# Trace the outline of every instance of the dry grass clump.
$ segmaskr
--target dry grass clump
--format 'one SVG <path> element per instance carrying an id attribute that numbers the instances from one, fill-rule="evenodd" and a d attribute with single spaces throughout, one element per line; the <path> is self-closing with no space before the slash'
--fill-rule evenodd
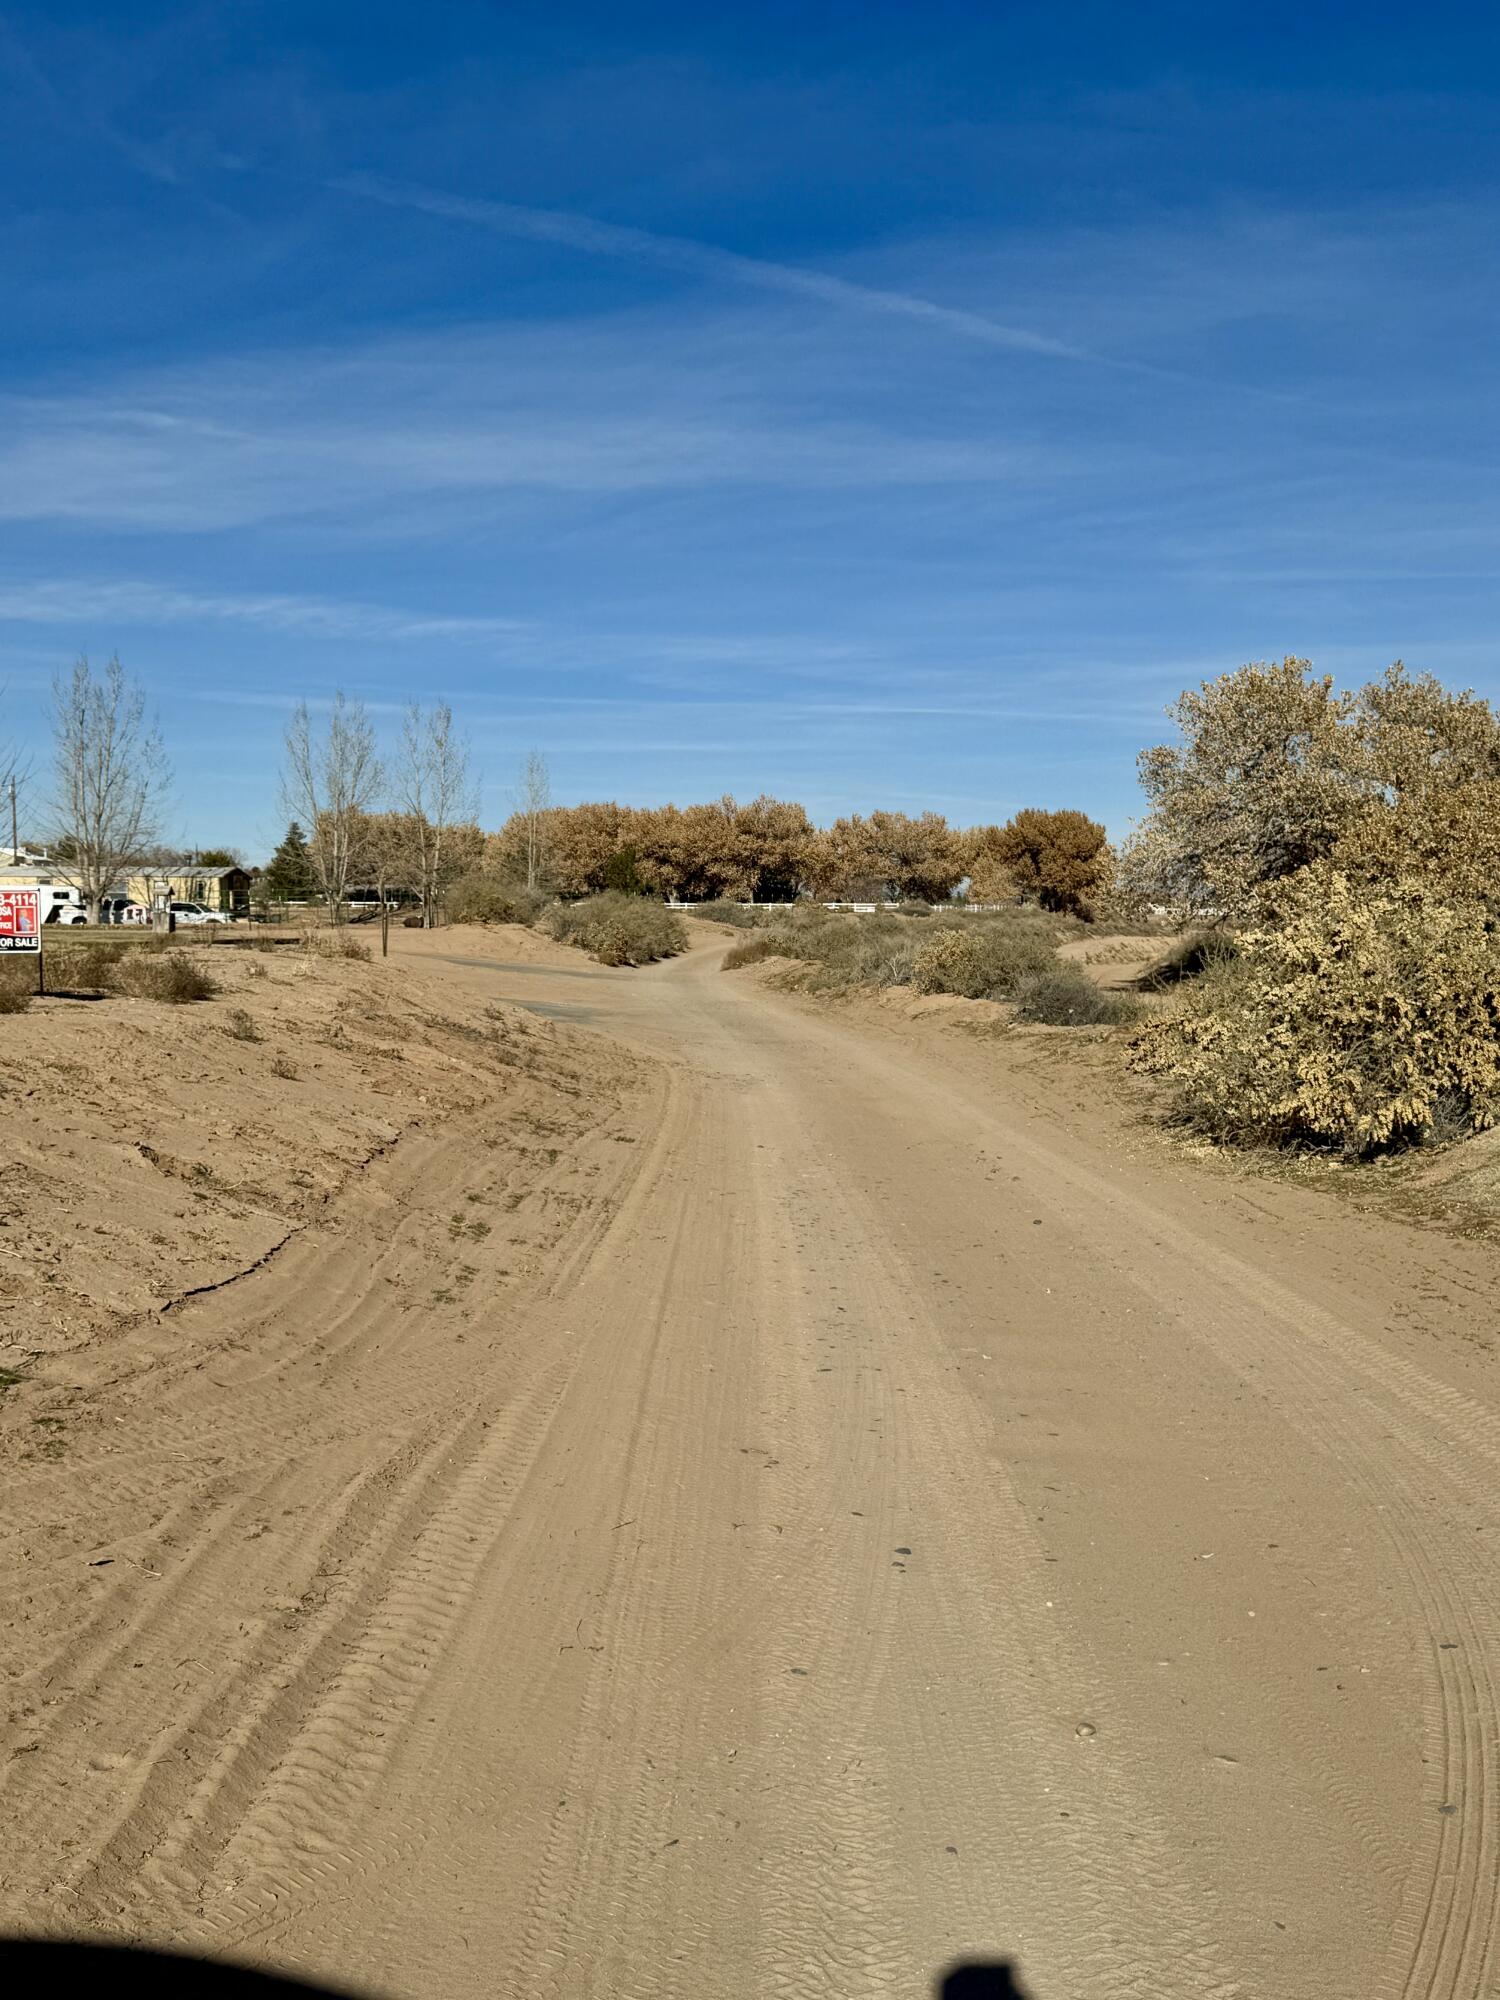
<path id="1" fill-rule="evenodd" d="M 801 983 L 813 989 L 838 991 L 863 986 L 889 987 L 908 986 L 923 994 L 950 993 L 969 998 L 1008 998 L 1018 979 L 1054 963 L 1057 922 L 1038 913 L 1017 911 L 992 918 L 970 918 L 935 929 L 905 921 L 896 912 L 859 915 L 812 908 L 792 912 L 764 933 L 773 948 L 804 963 Z"/>
<path id="2" fill-rule="evenodd" d="M 1055 947 L 1033 928 L 1011 925 L 1003 919 L 990 923 L 970 919 L 964 929 L 941 929 L 918 947 L 912 959 L 910 984 L 920 993 L 948 993 L 970 998 L 1009 998 L 1022 978 L 1046 971 L 1055 964 Z"/>
<path id="3" fill-rule="evenodd" d="M 158 1000 L 168 1004 L 181 1004 L 212 998 L 218 991 L 216 983 L 204 970 L 181 952 L 169 950 L 161 952 L 126 951 L 110 972 L 111 989 L 130 997 Z"/>
<path id="4" fill-rule="evenodd" d="M 1022 975 L 1013 989 L 1017 1018 L 1026 1022 L 1060 1027 L 1119 1026 L 1138 1019 L 1141 1004 L 1129 995 L 1105 990 L 1075 966 L 1059 963 L 1049 969 Z"/>
<path id="5" fill-rule="evenodd" d="M 758 936 L 733 945 L 727 950 L 721 963 L 721 970 L 730 971 L 753 965 L 783 954 L 783 949 L 773 938 Z"/>
<path id="6" fill-rule="evenodd" d="M 574 904 L 558 904 L 544 914 L 542 925 L 554 939 L 577 946 L 605 965 L 637 965 L 673 956 L 687 948 L 687 933 L 677 917 L 656 900 L 614 892 L 605 892 Z"/>
<path id="7" fill-rule="evenodd" d="M 756 928 L 784 913 L 728 900 L 714 900 L 697 905 L 689 914 L 695 919 L 715 921 L 741 928 Z"/>
<path id="8" fill-rule="evenodd" d="M 444 906 L 449 921 L 454 923 L 531 925 L 544 906 L 544 897 L 520 884 L 477 870 L 455 881 L 446 892 Z"/>
<path id="9" fill-rule="evenodd" d="M 0 1015 L 18 1014 L 26 1011 L 35 996 L 35 976 L 24 973 L 14 973 L 7 971 L 0 974 Z"/>
<path id="10" fill-rule="evenodd" d="M 305 931 L 300 938 L 300 948 L 309 955 L 326 959 L 368 961 L 371 955 L 369 945 L 364 941 L 351 935 L 344 927 L 331 926 L 323 929 Z"/>
<path id="11" fill-rule="evenodd" d="M 1321 864 L 1302 871 L 1267 894 L 1263 923 L 1240 938 L 1239 957 L 1213 966 L 1187 988 L 1180 1012 L 1150 1025 L 1137 1040 L 1133 1063 L 1176 1084 L 1178 1112 L 1195 1127 L 1222 1141 L 1330 1148 L 1355 1157 L 1482 1129 L 1500 1120 L 1500 937 L 1481 905 L 1449 895 L 1427 878 L 1370 885 Z"/>
<path id="12" fill-rule="evenodd" d="M 47 949 L 47 977 L 49 987 L 58 993 L 105 992 L 118 990 L 115 974 L 128 947 L 116 942 L 91 941 L 80 943 L 69 943 L 60 949 L 50 944 Z"/>
<path id="13" fill-rule="evenodd" d="M 257 1043 L 263 1039 L 259 1029 L 252 1016 L 243 1008 L 233 1008 L 228 1011 L 225 1031 L 232 1038 L 246 1042 Z"/>

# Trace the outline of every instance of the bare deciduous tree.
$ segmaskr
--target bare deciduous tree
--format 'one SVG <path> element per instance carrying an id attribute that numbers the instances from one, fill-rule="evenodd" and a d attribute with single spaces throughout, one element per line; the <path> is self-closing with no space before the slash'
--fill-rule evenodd
<path id="1" fill-rule="evenodd" d="M 517 809 L 523 823 L 527 888 L 533 891 L 537 888 L 545 857 L 546 816 L 551 808 L 550 774 L 546 759 L 533 748 L 523 760 L 516 790 Z"/>
<path id="2" fill-rule="evenodd" d="M 128 680 L 119 659 L 113 656 L 103 673 L 95 676 L 86 658 L 80 658 L 69 673 L 54 676 L 53 703 L 55 787 L 53 807 L 59 870 L 80 890 L 91 923 L 98 923 L 102 898 L 154 840 L 167 792 L 169 773 L 159 732 L 147 713 L 143 689 Z"/>
<path id="3" fill-rule="evenodd" d="M 470 774 L 468 741 L 455 726 L 450 705 L 441 702 L 426 710 L 413 702 L 404 717 L 395 775 L 394 804 L 406 823 L 412 845 L 410 873 L 421 902 L 425 927 L 435 924 L 440 893 L 451 867 L 455 831 L 474 816 L 476 806 Z"/>
<path id="4" fill-rule="evenodd" d="M 341 691 L 335 694 L 324 737 L 315 739 L 307 703 L 299 703 L 286 732 L 286 761 L 282 781 L 282 797 L 287 814 L 309 828 L 308 849 L 318 886 L 334 922 L 342 921 L 347 892 L 360 861 L 360 843 L 382 780 L 373 727 L 361 703 L 349 703 Z"/>

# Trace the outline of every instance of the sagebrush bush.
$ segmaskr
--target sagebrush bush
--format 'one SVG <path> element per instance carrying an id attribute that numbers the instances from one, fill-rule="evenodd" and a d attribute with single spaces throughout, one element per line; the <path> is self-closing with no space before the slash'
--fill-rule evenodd
<path id="1" fill-rule="evenodd" d="M 1049 970 L 1024 974 L 1016 983 L 1013 994 L 1018 1018 L 1026 1022 L 1061 1027 L 1121 1025 L 1137 1019 L 1141 1004 L 1125 993 L 1106 991 L 1073 964 L 1059 963 Z"/>
<path id="2" fill-rule="evenodd" d="M 920 946 L 912 961 L 911 984 L 921 993 L 948 993 L 970 998 L 1008 998 L 1021 978 L 1045 971 L 1055 963 L 1055 949 L 1047 939 L 1028 929 L 971 919 L 965 929 L 941 929 Z"/>
<path id="3" fill-rule="evenodd" d="M 522 885 L 484 872 L 474 872 L 455 881 L 445 894 L 444 905 L 449 922 L 484 924 L 532 924 L 542 908 L 545 898 Z"/>
<path id="4" fill-rule="evenodd" d="M 721 970 L 730 971 L 749 966 L 782 954 L 784 948 L 768 937 L 760 936 L 735 944 L 727 950 L 721 963 Z"/>
<path id="5" fill-rule="evenodd" d="M 1500 1119 L 1500 940 L 1481 905 L 1447 896 L 1428 877 L 1370 886 L 1321 863 L 1289 878 L 1266 896 L 1262 924 L 1241 936 L 1239 954 L 1183 988 L 1181 1011 L 1150 1025 L 1136 1040 L 1133 1063 L 1176 1083 L 1181 1115 L 1220 1141 L 1335 1147 L 1355 1157 L 1399 1145 L 1429 1142 L 1449 1129 L 1480 1130 Z"/>
<path id="6" fill-rule="evenodd" d="M 1052 965 L 1060 921 L 1034 911 L 1015 911 L 991 918 L 970 918 L 938 929 L 906 921 L 896 912 L 861 914 L 828 911 L 814 905 L 787 912 L 764 931 L 768 956 L 772 950 L 803 963 L 797 982 L 815 990 L 840 991 L 862 986 L 910 986 L 921 993 L 951 993 L 971 998 L 1007 998 L 1019 978 Z M 725 959 L 726 967 L 756 962 L 733 951 Z"/>
<path id="7" fill-rule="evenodd" d="M 179 1004 L 208 999 L 218 992 L 217 984 L 206 972 L 180 951 L 148 952 L 129 951 L 112 969 L 111 983 L 116 991 L 131 997 L 157 1000 L 170 1004 Z"/>
<path id="8" fill-rule="evenodd" d="M 226 1017 L 226 1031 L 232 1038 L 248 1042 L 256 1043 L 262 1040 L 262 1036 L 252 1016 L 244 1008 L 231 1008 Z"/>
<path id="9" fill-rule="evenodd" d="M 680 920 L 661 903 L 649 898 L 608 891 L 577 903 L 555 905 L 543 916 L 543 926 L 555 939 L 578 946 L 600 962 L 613 965 L 640 964 L 677 955 L 688 947 L 688 936 Z"/>
<path id="10" fill-rule="evenodd" d="M 27 1010 L 35 996 L 34 975 L 5 973 L 0 975 L 0 1015 L 18 1014 Z"/>

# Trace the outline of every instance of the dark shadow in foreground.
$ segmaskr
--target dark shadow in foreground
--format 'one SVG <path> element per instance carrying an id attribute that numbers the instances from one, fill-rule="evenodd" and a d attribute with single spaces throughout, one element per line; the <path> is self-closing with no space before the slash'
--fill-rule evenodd
<path id="1" fill-rule="evenodd" d="M 354 1989 L 310 1985 L 292 1977 L 253 1970 L 244 1966 L 180 1954 L 106 1944 L 0 1939 L 0 1990 L 11 2000 L 28 2000 L 67 1993 L 98 1995 L 101 2000 L 354 2000 Z"/>
<path id="2" fill-rule="evenodd" d="M 0 1939 L 0 1990 L 17 2000 L 68 1992 L 101 1994 L 109 2000 L 355 2000 L 354 1989 L 310 1985 L 296 1979 L 224 1962 L 108 1944 Z M 1028 2000 L 1007 1961 L 992 1960 L 957 1963 L 942 1974 L 933 1990 L 937 2000 Z"/>
<path id="3" fill-rule="evenodd" d="M 983 1960 L 956 1963 L 941 1976 L 934 1990 L 937 2000 L 1029 2000 L 1009 1961 Z"/>

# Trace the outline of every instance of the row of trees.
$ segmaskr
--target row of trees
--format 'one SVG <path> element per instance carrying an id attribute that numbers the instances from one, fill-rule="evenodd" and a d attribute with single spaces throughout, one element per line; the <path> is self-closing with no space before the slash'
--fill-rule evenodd
<path id="1" fill-rule="evenodd" d="M 781 903 L 807 894 L 825 900 L 946 900 L 965 881 L 974 901 L 1007 901 L 1029 896 L 1054 909 L 1084 910 L 1109 880 L 1112 860 L 1103 828 L 1079 812 L 1026 809 L 1004 825 L 955 829 L 937 812 L 912 816 L 888 810 L 840 818 L 824 830 L 814 826 L 801 804 L 762 796 L 742 805 L 728 795 L 710 804 L 637 808 L 602 801 L 562 808 L 524 804 L 486 844 L 485 866 L 502 875 L 577 896 L 614 888 L 689 901 L 724 899 Z"/>
<path id="2" fill-rule="evenodd" d="M 407 890 L 417 897 L 425 922 L 434 923 L 446 885 L 481 862 L 483 846 L 469 746 L 447 703 L 408 707 L 392 751 L 382 759 L 369 713 L 339 692 L 322 727 L 316 727 L 306 702 L 296 708 L 286 733 L 281 799 L 293 822 L 267 872 L 266 893 L 291 899 L 308 879 L 337 921 L 354 886 Z"/>
<path id="3" fill-rule="evenodd" d="M 479 863 L 483 849 L 468 745 L 447 704 L 409 707 L 389 754 L 382 758 L 372 722 L 363 707 L 338 694 L 323 725 L 316 726 L 307 704 L 298 705 L 286 733 L 281 797 L 294 823 L 269 872 L 268 893 L 321 897 L 337 917 L 352 886 L 365 883 L 410 890 L 430 922 L 434 918 L 446 883 Z M 53 681 L 53 782 L 47 808 L 49 846 L 60 871 L 76 884 L 95 922 L 104 896 L 136 868 L 178 860 L 159 844 L 172 778 L 159 730 L 149 713 L 144 689 L 128 679 L 118 657 L 97 673 L 83 657 Z M 199 855 L 202 866 L 228 856 Z M 544 766 L 531 773 L 544 784 Z"/>
<path id="4" fill-rule="evenodd" d="M 533 890 L 580 897 L 609 887 L 685 900 L 944 900 L 965 882 L 974 901 L 1035 899 L 1052 908 L 1085 911 L 1110 879 L 1113 862 L 1102 827 L 1077 811 L 1023 810 L 1004 826 L 952 827 L 941 814 L 876 810 L 816 828 L 801 805 L 763 795 L 743 805 L 727 795 L 709 804 L 641 808 L 603 802 L 554 807 L 545 762 L 534 751 L 522 765 L 513 814 L 497 834 L 481 834 L 469 746 L 447 703 L 407 708 L 394 742 L 383 753 L 368 711 L 339 692 L 321 719 L 300 703 L 286 731 L 280 796 L 291 824 L 262 881 L 270 900 L 322 899 L 337 918 L 354 886 L 408 890 L 431 922 L 451 881 L 480 869 Z M 115 659 L 99 674 L 84 659 L 54 682 L 53 841 L 96 918 L 102 897 L 155 850 L 171 781 L 163 746 L 141 690 Z"/>

